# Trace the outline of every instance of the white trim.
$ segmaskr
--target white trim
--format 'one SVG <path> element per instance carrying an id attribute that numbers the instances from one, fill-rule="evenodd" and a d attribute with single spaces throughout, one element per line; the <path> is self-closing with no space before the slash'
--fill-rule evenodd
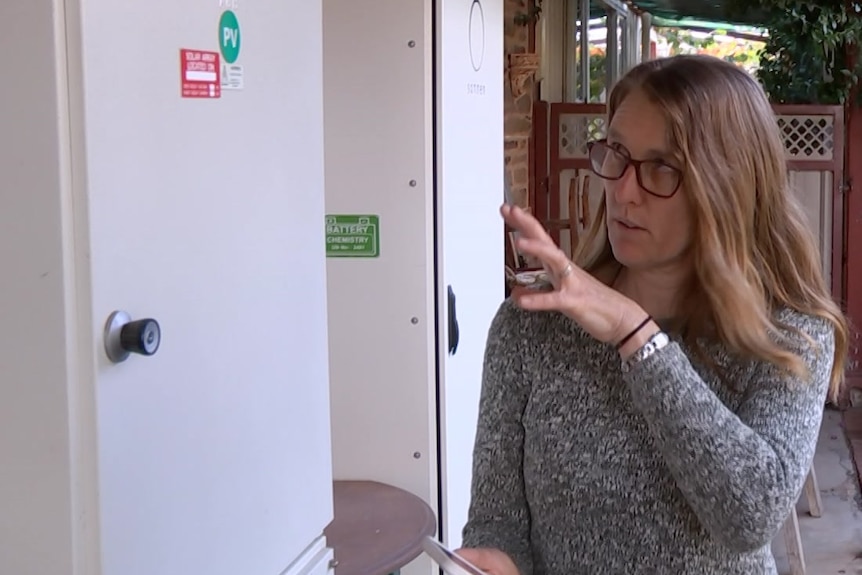
<path id="1" fill-rule="evenodd" d="M 650 13 L 645 12 L 641 14 L 641 49 L 640 60 L 642 63 L 651 59 L 652 33 L 652 17 Z"/>
<path id="2" fill-rule="evenodd" d="M 540 95 L 542 100 L 550 102 L 565 102 L 568 66 L 567 60 L 570 56 L 570 51 L 566 41 L 567 21 L 568 14 L 566 4 L 570 0 L 545 0 L 541 20 L 541 53 L 542 71 L 540 87 Z M 574 56 L 573 49 L 570 57 Z"/>
<path id="3" fill-rule="evenodd" d="M 311 575 L 325 572 L 331 572 L 334 553 L 332 549 L 326 546 L 326 538 L 322 535 L 312 543 L 281 575 Z"/>
<path id="4" fill-rule="evenodd" d="M 61 164 L 60 200 L 62 205 L 63 252 L 65 287 L 67 380 L 69 420 L 70 491 L 72 518 L 72 575 L 99 575 L 102 571 L 101 560 L 95 386 L 95 356 L 90 293 L 89 234 L 84 124 L 83 77 L 80 0 L 54 0 L 57 85 L 59 147 Z"/>

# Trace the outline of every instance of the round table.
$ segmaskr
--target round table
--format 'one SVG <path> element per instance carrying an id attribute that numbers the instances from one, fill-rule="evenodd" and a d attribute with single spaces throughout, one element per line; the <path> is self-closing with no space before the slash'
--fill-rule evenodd
<path id="1" fill-rule="evenodd" d="M 431 508 L 420 498 L 406 491 L 387 484 L 371 481 L 334 481 L 333 485 L 334 507 L 334 519 L 325 530 L 328 544 L 334 551 L 336 575 L 387 575 L 395 573 L 422 553 L 422 541 L 426 536 L 436 534 L 437 520 Z"/>

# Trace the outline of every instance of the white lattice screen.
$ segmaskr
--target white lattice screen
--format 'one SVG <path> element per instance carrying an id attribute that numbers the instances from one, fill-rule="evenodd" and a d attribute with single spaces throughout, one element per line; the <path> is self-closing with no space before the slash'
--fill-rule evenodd
<path id="1" fill-rule="evenodd" d="M 559 144 L 560 158 L 569 159 L 579 159 L 587 157 L 587 142 L 604 137 L 605 131 L 606 117 L 602 114 L 560 114 L 560 140 Z"/>
<path id="2" fill-rule="evenodd" d="M 777 119 L 785 147 L 791 160 L 818 160 L 829 161 L 833 160 L 834 144 L 834 116 L 830 115 L 778 115 Z"/>
<path id="3" fill-rule="evenodd" d="M 777 120 L 781 135 L 790 160 L 829 161 L 833 159 L 835 141 L 834 134 L 834 116 L 830 115 L 777 115 Z M 564 159 L 581 159 L 587 157 L 587 142 L 605 136 L 606 118 L 604 114 L 588 114 L 568 113 L 559 115 L 559 158 Z"/>

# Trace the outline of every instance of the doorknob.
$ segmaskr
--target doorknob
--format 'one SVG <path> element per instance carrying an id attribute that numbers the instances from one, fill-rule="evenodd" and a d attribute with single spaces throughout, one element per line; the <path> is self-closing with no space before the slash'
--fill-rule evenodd
<path id="1" fill-rule="evenodd" d="M 107 356 L 114 363 L 119 363 L 125 361 L 131 353 L 147 356 L 155 355 L 159 347 L 161 336 L 160 326 L 155 319 L 143 319 L 132 321 L 128 313 L 121 311 L 115 311 L 109 317 L 105 327 L 104 342 Z"/>

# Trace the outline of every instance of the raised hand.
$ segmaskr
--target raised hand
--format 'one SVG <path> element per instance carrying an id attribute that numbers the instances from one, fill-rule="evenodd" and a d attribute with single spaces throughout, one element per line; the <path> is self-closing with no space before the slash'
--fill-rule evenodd
<path id="1" fill-rule="evenodd" d="M 555 243 L 538 220 L 520 208 L 504 204 L 501 208 L 501 215 L 509 226 L 520 233 L 516 245 L 520 251 L 541 261 L 553 285 L 553 289 L 544 291 L 522 287 L 512 289 L 512 296 L 516 304 L 523 309 L 533 311 L 559 311 L 579 323 L 583 329 L 600 341 L 608 343 L 617 343 L 647 318 L 647 314 L 637 303 L 604 284 L 574 264 Z"/>
<path id="2" fill-rule="evenodd" d="M 456 550 L 456 553 L 481 570 L 488 575 L 520 575 L 518 568 L 509 556 L 505 553 L 497 549 L 485 548 L 464 548 Z"/>

